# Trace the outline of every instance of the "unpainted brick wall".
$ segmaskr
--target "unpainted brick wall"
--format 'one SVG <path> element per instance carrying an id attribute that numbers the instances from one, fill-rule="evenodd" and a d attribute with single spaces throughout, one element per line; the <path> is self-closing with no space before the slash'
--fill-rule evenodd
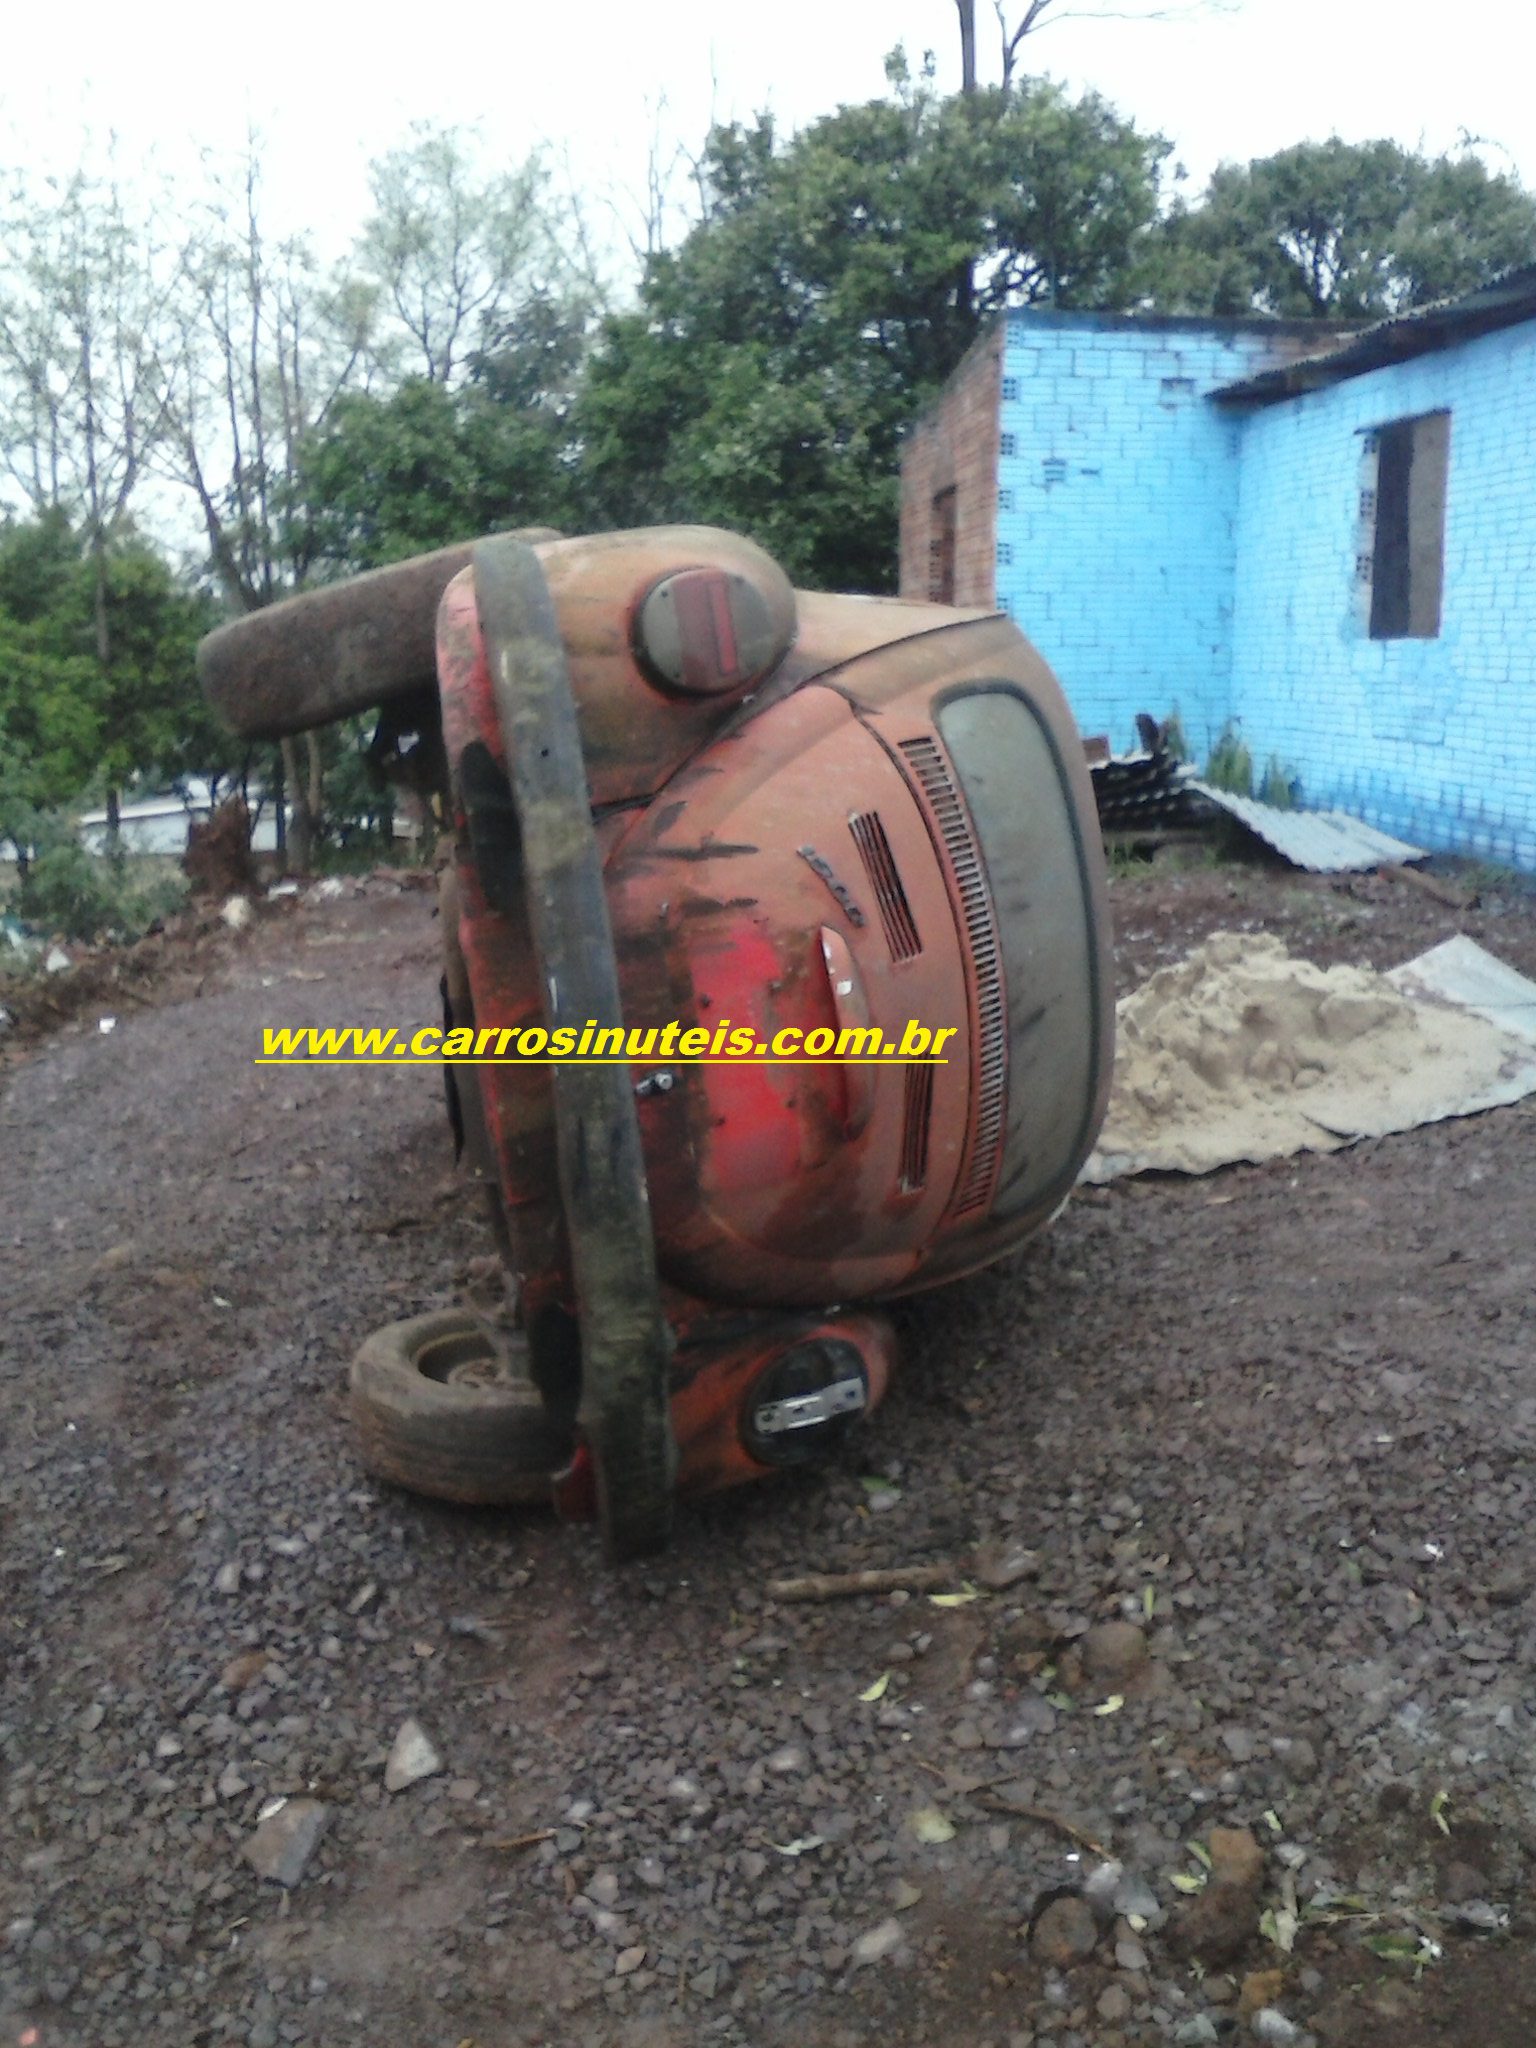
<path id="1" fill-rule="evenodd" d="M 991 608 L 996 605 L 995 554 L 997 506 L 998 418 L 1002 332 L 1000 326 L 985 334 L 971 349 L 932 408 L 915 423 L 905 445 L 901 469 L 900 596 L 922 600 L 931 598 L 932 547 L 936 537 L 934 502 L 940 492 L 955 489 L 955 604 Z"/>
<path id="2" fill-rule="evenodd" d="M 1271 755 L 1300 775 L 1306 805 L 1339 806 L 1418 844 L 1536 870 L 1536 323 L 1526 323 L 1254 411 L 1241 424 L 1231 703 L 1260 773 Z M 1444 408 L 1451 413 L 1441 630 L 1434 639 L 1371 640 L 1357 572 L 1363 434 L 1371 428 Z"/>

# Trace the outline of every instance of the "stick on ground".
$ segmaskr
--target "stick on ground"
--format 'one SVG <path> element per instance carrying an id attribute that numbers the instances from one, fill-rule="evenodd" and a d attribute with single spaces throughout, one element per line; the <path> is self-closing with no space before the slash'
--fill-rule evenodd
<path id="1" fill-rule="evenodd" d="M 838 1573 L 809 1574 L 801 1577 L 770 1581 L 765 1590 L 768 1598 L 781 1603 L 827 1601 L 851 1596 L 883 1594 L 895 1591 L 932 1591 L 953 1585 L 964 1575 L 952 1565 L 925 1565 Z"/>
<path id="2" fill-rule="evenodd" d="M 1109 1851 L 1094 1838 L 1061 1816 L 1048 1810 L 1019 1804 L 993 1797 L 981 1800 L 986 1809 L 999 1815 L 1030 1821 L 1056 1829 L 1103 1860 L 1109 1861 Z"/>

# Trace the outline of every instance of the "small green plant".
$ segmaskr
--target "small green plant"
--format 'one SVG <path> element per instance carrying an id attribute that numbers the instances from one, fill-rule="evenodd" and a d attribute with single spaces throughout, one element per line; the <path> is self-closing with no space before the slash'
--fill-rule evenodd
<path id="1" fill-rule="evenodd" d="M 1292 766 L 1283 762 L 1279 756 L 1271 754 L 1258 792 L 1260 800 L 1274 808 L 1290 811 L 1299 807 L 1301 791 L 1301 779 L 1298 771 Z"/>
<path id="2" fill-rule="evenodd" d="M 1193 760 L 1193 753 L 1188 741 L 1178 707 L 1174 705 L 1162 727 L 1164 748 L 1178 759 L 1187 762 Z"/>
<path id="3" fill-rule="evenodd" d="M 1107 846 L 1106 853 L 1108 873 L 1112 879 L 1127 880 L 1146 877 L 1152 873 L 1153 864 L 1145 854 L 1138 854 L 1132 845 L 1117 841 Z"/>
<path id="4" fill-rule="evenodd" d="M 1206 764 L 1204 780 L 1214 787 L 1240 796 L 1251 796 L 1253 792 L 1253 766 L 1252 757 L 1234 722 L 1228 721 L 1219 735 Z"/>
<path id="5" fill-rule="evenodd" d="M 96 855 L 72 839 L 38 852 L 17 892 L 16 907 L 23 922 L 39 934 L 87 942 L 106 936 L 126 940 L 137 938 L 178 905 L 186 892 L 183 878 L 171 875 L 138 881 L 127 862 Z"/>

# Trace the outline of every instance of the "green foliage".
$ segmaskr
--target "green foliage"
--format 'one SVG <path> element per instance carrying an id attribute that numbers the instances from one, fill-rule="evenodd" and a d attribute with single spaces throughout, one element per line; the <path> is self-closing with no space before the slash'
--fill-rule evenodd
<path id="1" fill-rule="evenodd" d="M 159 555 L 144 542 L 131 537 L 115 546 L 107 562 L 107 601 L 111 631 L 99 755 L 100 778 L 107 786 L 124 787 L 140 775 L 162 780 L 198 773 L 230 773 L 243 751 L 207 705 L 196 679 L 195 654 L 197 642 L 218 617 L 206 599 L 185 590 Z M 89 595 L 89 569 L 81 597 Z"/>
<path id="2" fill-rule="evenodd" d="M 501 527 L 538 524 L 561 525 L 570 515 L 571 487 L 560 417 L 533 407 L 500 402 L 477 382 L 455 387 L 414 378 L 386 398 L 354 393 L 339 400 L 324 428 L 303 446 L 296 468 L 289 513 L 305 522 L 315 566 L 346 573 L 374 567 Z"/>
<path id="3" fill-rule="evenodd" d="M 195 642 L 213 621 L 207 603 L 185 590 L 159 556 L 136 536 L 123 537 L 107 555 L 104 578 L 110 654 L 104 668 L 96 653 L 96 571 L 64 516 L 57 512 L 0 527 L 0 838 L 18 846 L 39 811 L 72 803 L 92 790 L 125 785 L 140 773 L 173 779 L 195 773 L 229 772 L 238 757 L 235 740 L 212 715 L 195 681 Z"/>
<path id="4" fill-rule="evenodd" d="M 469 353 L 486 347 L 537 282 L 566 265 L 544 170 L 535 157 L 514 168 L 492 168 L 475 134 L 462 128 L 417 121 L 404 142 L 375 160 L 368 169 L 374 208 L 355 257 L 376 291 L 381 330 L 373 346 L 384 367 L 439 383 L 451 382 Z"/>
<path id="5" fill-rule="evenodd" d="M 1220 733 L 1206 764 L 1203 779 L 1214 787 L 1240 796 L 1253 796 L 1253 764 L 1251 754 L 1234 722 L 1229 721 Z"/>
<path id="6" fill-rule="evenodd" d="M 1148 286 L 1160 310 L 1368 320 L 1471 289 L 1507 267 L 1536 260 L 1536 199 L 1509 177 L 1493 174 L 1475 155 L 1425 157 L 1386 140 L 1356 144 L 1334 139 L 1299 144 L 1267 158 L 1218 168 L 1200 204 L 1175 210 L 1158 242 Z"/>
<path id="7" fill-rule="evenodd" d="M 704 217 L 678 249 L 651 257 L 637 312 L 608 320 L 576 409 L 587 506 L 598 525 L 696 518 L 737 526 L 764 543 L 802 584 L 887 589 L 895 576 L 898 444 L 908 421 L 955 367 L 994 310 L 1013 302 L 1095 306 L 1126 304 L 1156 215 L 1158 171 L 1167 146 L 1136 131 L 1093 94 L 1077 101 L 1042 83 L 945 102 L 923 85 L 825 117 L 781 144 L 770 118 L 716 129 L 703 156 Z"/>
<path id="8" fill-rule="evenodd" d="M 23 921 L 42 934 L 87 942 L 105 937 L 128 941 L 140 936 L 178 905 L 185 895 L 185 880 L 173 875 L 144 878 L 128 860 L 116 860 L 91 853 L 72 836 L 55 839 L 33 859 L 17 891 L 16 908 Z"/>
<path id="9" fill-rule="evenodd" d="M 1301 795 L 1301 780 L 1299 772 L 1293 765 L 1283 762 L 1279 756 L 1271 754 L 1257 793 L 1261 801 L 1277 809 L 1290 810 L 1299 808 Z"/>
<path id="10" fill-rule="evenodd" d="M 353 718 L 332 727 L 322 737 L 325 766 L 325 815 L 322 822 L 322 866 L 330 866 L 337 855 L 354 854 L 372 864 L 391 849 L 396 794 L 371 757 L 372 728 L 367 720 Z"/>
<path id="11" fill-rule="evenodd" d="M 1189 743 L 1178 707 L 1174 705 L 1163 725 L 1163 740 L 1165 749 L 1181 762 L 1191 762 L 1194 758 L 1194 753 Z"/>

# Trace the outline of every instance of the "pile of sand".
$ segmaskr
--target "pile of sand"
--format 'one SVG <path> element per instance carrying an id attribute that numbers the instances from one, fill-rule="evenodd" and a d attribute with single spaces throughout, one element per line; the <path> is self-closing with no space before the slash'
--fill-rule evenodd
<path id="1" fill-rule="evenodd" d="M 1533 1048 L 1465 1009 L 1413 999 L 1376 971 L 1348 965 L 1323 970 L 1288 955 L 1279 940 L 1263 935 L 1220 933 L 1176 965 L 1161 970 L 1119 1004 L 1116 1073 L 1106 1124 L 1083 1178 L 1095 1182 L 1146 1169 L 1201 1173 L 1238 1160 L 1258 1161 L 1306 1150 L 1331 1150 L 1355 1140 L 1514 1100 L 1536 1088 Z"/>

